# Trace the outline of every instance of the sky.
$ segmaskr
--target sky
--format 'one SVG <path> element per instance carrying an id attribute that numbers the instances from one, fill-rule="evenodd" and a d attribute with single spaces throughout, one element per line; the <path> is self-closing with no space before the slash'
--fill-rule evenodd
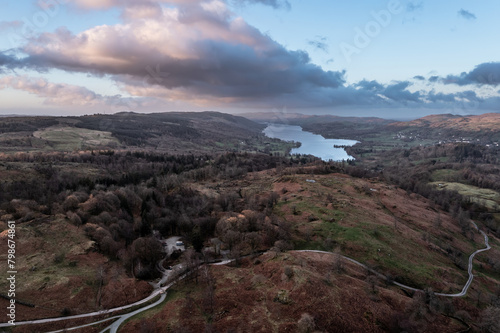
<path id="1" fill-rule="evenodd" d="M 473 1 L 469 0 L 364 0 L 156 0 L 0 0 L 0 114 L 76 115 L 128 111 L 140 112 L 197 111 L 211 110 L 234 113 L 255 112 L 294 112 L 310 114 L 377 116 L 395 119 L 409 119 L 437 113 L 476 114 L 500 111 L 500 44 L 498 40 L 500 28 L 500 2 L 496 0 Z"/>

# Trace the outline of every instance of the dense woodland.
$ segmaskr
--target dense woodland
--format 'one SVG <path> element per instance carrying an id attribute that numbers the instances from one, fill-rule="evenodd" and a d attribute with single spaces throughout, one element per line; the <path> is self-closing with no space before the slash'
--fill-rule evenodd
<path id="1" fill-rule="evenodd" d="M 254 192 L 242 192 L 238 187 L 218 194 L 217 183 L 239 179 L 248 173 L 280 167 L 291 166 L 299 167 L 315 160 L 307 157 L 289 159 L 262 154 L 238 154 L 232 153 L 215 156 L 196 156 L 192 155 L 170 156 L 140 151 L 121 153 L 110 151 L 100 151 L 81 154 L 54 153 L 50 154 L 19 154 L 3 158 L 2 164 L 10 173 L 22 169 L 27 177 L 0 183 L 0 208 L 10 218 L 23 222 L 49 215 L 63 214 L 73 224 L 82 227 L 91 239 L 95 241 L 99 251 L 124 264 L 134 276 L 147 279 L 157 275 L 155 264 L 163 254 L 160 242 L 153 234 L 153 230 L 159 231 L 162 236 L 181 235 L 192 244 L 196 251 L 201 251 L 204 242 L 218 235 L 236 255 L 263 247 L 281 246 L 288 249 L 289 227 L 286 222 L 273 215 L 272 208 L 277 199 L 277 193 Z M 191 184 L 201 181 L 214 182 L 215 195 L 208 196 L 194 189 Z M 75 176 L 73 167 L 99 171 L 96 176 Z M 236 227 L 226 220 L 231 217 L 245 221 Z M 239 215 L 246 210 L 244 217 Z"/>

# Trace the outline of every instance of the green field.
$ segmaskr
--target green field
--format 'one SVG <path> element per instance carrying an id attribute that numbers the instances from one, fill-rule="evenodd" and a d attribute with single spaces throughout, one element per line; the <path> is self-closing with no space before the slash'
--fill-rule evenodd
<path id="1" fill-rule="evenodd" d="M 68 151 L 93 148 L 106 147 L 118 147 L 119 141 L 112 136 L 111 132 L 99 131 L 81 128 L 54 126 L 32 133 L 35 138 L 46 140 L 48 147 L 45 148 L 49 150 Z"/>
<path id="2" fill-rule="evenodd" d="M 433 182 L 429 184 L 436 186 L 439 189 L 444 190 L 444 189 L 448 190 L 455 191 L 464 196 L 469 197 L 472 201 L 484 206 L 485 207 L 492 210 L 496 210 L 500 201 L 500 194 L 496 191 L 489 189 L 485 189 L 470 185 L 460 183 L 452 182 Z"/>

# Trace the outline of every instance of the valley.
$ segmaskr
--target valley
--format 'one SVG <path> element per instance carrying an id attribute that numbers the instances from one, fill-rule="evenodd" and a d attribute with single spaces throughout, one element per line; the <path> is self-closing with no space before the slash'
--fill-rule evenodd
<path id="1" fill-rule="evenodd" d="M 204 331 L 223 332 L 249 329 L 256 332 L 309 331 L 441 331 L 484 330 L 500 310 L 500 225 L 497 151 L 493 144 L 460 142 L 434 143 L 400 141 L 401 127 L 380 119 L 335 119 L 319 127 L 308 117 L 299 117 L 301 127 L 313 126 L 327 138 L 327 129 L 345 128 L 334 136 L 362 142 L 346 150 L 357 159 L 327 163 L 311 155 L 288 155 L 295 144 L 265 137 L 262 125 L 240 117 L 211 113 L 119 114 L 61 118 L 1 118 L 0 199 L 1 254 L 7 253 L 7 221 L 17 221 L 18 289 L 17 321 L 78 315 L 126 305 L 148 297 L 155 289 L 149 282 L 159 281 L 164 270 L 181 267 L 174 275 L 181 277 L 162 295 L 151 299 L 152 308 L 133 316 L 121 325 L 118 332 L 193 332 Z M 13 332 L 61 330 L 112 317 L 121 312 L 89 318 L 7 328 Z M 165 256 L 162 240 L 174 236 L 181 237 L 187 249 Z M 83 332 L 99 332 L 112 323 L 108 321 L 79 329 Z M 382 126 L 386 129 L 385 140 L 374 141 L 372 131 Z M 458 128 L 450 125 L 452 133 L 470 136 L 473 127 Z M 471 283 L 462 297 L 448 297 L 440 294 L 459 294 L 470 279 Z M 469 265 L 470 254 L 486 247 L 485 240 L 492 248 L 476 255 Z M 435 125 L 417 123 L 424 133 Z M 7 281 L 0 281 L 0 290 L 7 290 Z M 225 259 L 223 266 L 208 264 Z M 2 260 L 0 269 L 6 271 L 6 261 Z M 10 300 L 3 298 L 0 302 L 5 307 Z"/>

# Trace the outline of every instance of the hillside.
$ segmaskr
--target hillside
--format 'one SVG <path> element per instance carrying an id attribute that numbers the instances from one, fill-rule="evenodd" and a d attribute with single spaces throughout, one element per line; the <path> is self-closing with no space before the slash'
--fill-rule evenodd
<path id="1" fill-rule="evenodd" d="M 16 300 L 22 303 L 17 308 L 17 321 L 62 316 L 63 315 L 84 313 L 127 304 L 147 296 L 153 288 L 143 281 L 139 282 L 129 276 L 123 267 L 116 262 L 97 252 L 96 243 L 90 240 L 83 229 L 72 224 L 64 216 L 41 216 L 28 222 L 17 224 L 16 237 L 17 258 L 16 263 Z M 0 233 L 0 251 L 7 254 L 7 231 Z M 3 278 L 0 282 L 1 295 L 5 296 L 8 289 L 8 281 Z M 18 202 L 14 207 L 18 210 L 36 210 L 35 206 L 28 208 L 25 202 Z M 2 260 L 0 266 L 3 271 L 7 271 L 7 260 Z M 8 302 L 3 297 L 0 301 L 2 306 Z M 3 215 L 2 220 L 9 217 Z M 4 221 L 1 228 L 5 229 Z"/>
<path id="2" fill-rule="evenodd" d="M 500 131 L 500 113 L 489 113 L 475 116 L 461 116 L 448 114 L 427 116 L 419 119 L 407 122 L 399 122 L 391 124 L 391 126 L 398 127 L 426 127 L 440 129 L 461 131 L 462 132 L 468 132 L 472 133 L 481 131 L 494 132 Z"/>
<path id="3" fill-rule="evenodd" d="M 224 332 L 250 326 L 253 331 L 271 332 L 404 331 L 409 332 L 479 330 L 500 311 L 500 225 L 497 147 L 458 143 L 373 150 L 348 163 L 323 162 L 311 156 L 284 156 L 287 144 L 266 139 L 260 132 L 262 125 L 240 117 L 208 112 L 200 114 L 169 113 L 156 115 L 121 114 L 62 118 L 5 118 L 2 135 L 16 134 L 26 142 L 38 140 L 39 146 L 22 149 L 15 145 L 0 155 L 0 224 L 3 258 L 7 252 L 7 221 L 16 221 L 18 286 L 18 320 L 80 314 L 125 304 L 144 298 L 186 272 L 190 273 L 165 294 L 151 296 L 161 304 L 130 319 L 120 332 L 191 331 Z M 16 327 L 13 332 L 49 331 L 94 322 L 95 317 L 41 325 Z M 393 126 L 370 119 L 356 127 L 360 132 Z M 181 239 L 188 250 L 168 252 L 168 239 Z M 456 121 L 447 115 L 420 120 L 429 124 Z M 470 254 L 486 247 L 486 236 L 478 231 L 485 231 L 492 248 L 477 255 L 469 265 Z M 196 270 L 200 263 L 233 259 L 232 265 L 202 266 Z M 435 294 L 459 294 L 470 277 L 469 266 L 473 272 L 472 284 L 458 297 Z M 107 321 L 82 330 L 98 333 L 108 325 Z M 10 300 L 3 298 L 0 305 L 6 306 Z M 0 285 L 5 291 L 8 282 L 4 280 Z M 8 270 L 3 259 L 0 269 Z"/>
<path id="4" fill-rule="evenodd" d="M 237 183 L 227 184 L 226 192 L 240 188 L 246 193 L 258 188 L 280 194 L 274 212 L 289 224 L 291 248 L 328 250 L 355 258 L 389 277 L 385 280 L 376 277 L 361 267 L 339 259 L 337 254 L 323 254 L 281 250 L 276 246 L 263 255 L 252 259 L 244 259 L 235 266 L 211 266 L 209 270 L 202 270 L 199 283 L 175 286 L 165 305 L 138 318 L 124 327 L 123 332 L 135 332 L 141 327 L 148 327 L 152 332 L 166 326 L 174 332 L 183 328 L 195 332 L 209 329 L 216 331 L 239 330 L 257 332 L 274 332 L 295 331 L 304 324 L 303 317 L 311 317 L 312 327 L 321 332 L 349 331 L 358 332 L 411 331 L 420 332 L 427 331 L 456 332 L 467 328 L 467 324 L 452 318 L 456 313 L 462 319 L 464 313 L 474 317 L 479 315 L 476 300 L 496 291 L 498 276 L 483 256 L 476 265 L 485 268 L 477 276 L 468 297 L 461 299 L 437 297 L 429 307 L 424 295 L 409 293 L 390 284 L 391 279 L 430 291 L 453 293 L 461 289 L 467 278 L 464 266 L 467 254 L 482 246 L 480 235 L 475 235 L 470 239 L 462 235 L 458 226 L 450 215 L 431 206 L 430 202 L 419 196 L 409 195 L 398 189 L 380 182 L 362 180 L 339 174 L 319 175 L 307 174 L 280 175 L 272 171 L 253 174 Z"/>
<path id="5" fill-rule="evenodd" d="M 308 115 L 297 113 L 279 112 L 261 113 L 255 112 L 257 113 L 245 113 L 240 115 L 246 118 L 259 122 L 285 123 L 288 124 L 297 124 L 301 125 L 317 123 L 330 123 L 334 122 L 337 123 L 370 124 L 388 124 L 394 121 L 375 117 L 353 117 L 329 115 Z"/>
<path id="6" fill-rule="evenodd" d="M 1 152 L 34 151 L 44 152 L 51 151 L 70 151 L 100 149 L 151 149 L 175 154 L 190 153 L 207 153 L 229 151 L 260 151 L 285 153 L 292 145 L 267 138 L 261 133 L 264 126 L 242 117 L 215 112 L 176 112 L 145 114 L 123 112 L 112 115 L 96 115 L 76 117 L 8 117 L 0 119 L 0 148 Z"/>
<path id="7" fill-rule="evenodd" d="M 175 228 L 184 229 L 185 238 L 190 246 L 195 246 L 192 231 L 201 228 L 203 235 L 211 229 L 223 242 L 222 248 L 232 257 L 250 254 L 256 250 L 267 251 L 262 257 L 241 260 L 236 266 L 213 266 L 207 271 L 201 270 L 199 278 L 177 284 L 165 303 L 133 320 L 123 328 L 122 332 L 134 332 L 145 327 L 154 332 L 165 326 L 176 333 L 182 328 L 197 332 L 209 327 L 216 331 L 238 330 L 251 325 L 253 331 L 273 332 L 294 331 L 308 320 L 320 331 L 396 331 L 400 330 L 455 332 L 481 321 L 482 311 L 491 299 L 497 296 L 499 275 L 491 259 L 498 255 L 498 239 L 490 235 L 494 250 L 475 259 L 475 281 L 465 298 L 449 298 L 432 296 L 432 292 L 457 293 L 467 280 L 466 263 L 468 255 L 484 245 L 480 234 L 474 233 L 464 235 L 456 219 L 421 196 L 411 194 L 377 180 L 365 180 L 338 173 L 318 164 L 313 166 L 263 170 L 228 179 L 210 176 L 196 181 L 185 178 L 182 188 L 184 198 L 178 198 L 180 189 L 149 191 L 141 187 L 137 193 L 147 201 L 145 213 L 132 213 L 145 223 L 152 212 L 166 210 L 171 214 L 180 206 L 182 214 L 207 214 L 206 209 L 212 209 L 209 220 L 193 216 L 190 223 L 157 217 L 150 221 L 166 238 Z M 105 252 L 103 235 L 119 230 L 112 220 L 121 212 L 111 207 L 113 194 L 119 196 L 125 191 L 102 186 L 92 194 L 101 201 L 107 212 L 89 216 L 84 212 L 91 208 L 92 196 L 81 203 L 73 203 L 77 214 L 88 219 L 82 228 L 95 242 L 95 248 Z M 78 289 L 69 271 L 60 271 L 69 278 L 56 284 L 61 294 L 75 293 L 70 299 L 58 301 L 59 307 L 66 307 L 73 312 L 81 312 L 83 308 L 75 308 L 75 299 L 88 300 L 85 289 Z M 289 251 L 293 249 L 327 250 L 356 259 L 388 277 L 380 279 L 361 267 L 341 260 L 335 254 L 327 255 Z M 392 280 L 429 291 L 427 295 L 405 291 L 391 284 Z M 113 270 L 106 269 L 104 285 L 107 291 L 118 286 L 112 280 Z M 36 301 L 35 295 L 49 295 L 50 289 L 43 289 L 32 296 L 23 294 L 26 301 Z M 89 284 L 92 296 L 89 306 L 94 304 L 97 293 L 96 284 Z M 23 272 L 28 281 L 47 269 L 39 266 L 40 273 L 29 275 L 27 265 Z M 60 222 L 47 220 L 40 228 L 56 228 Z M 59 266 L 66 267 L 74 258 L 67 254 Z M 70 253 L 65 250 L 45 247 L 47 253 Z M 54 240 L 71 247 L 75 238 L 62 235 L 72 241 Z M 80 270 L 85 267 L 83 255 L 75 266 Z M 89 257 L 85 262 L 93 262 L 96 271 L 100 261 Z M 67 199 L 65 205 L 69 217 L 74 216 Z M 73 233 L 82 229 L 67 225 Z M 30 247 L 26 247 L 23 253 L 29 257 Z M 22 225 L 25 234 L 31 224 Z M 102 227 L 101 232 L 94 229 L 97 223 Z M 203 244 L 210 246 L 210 235 Z M 37 286 L 27 282 L 28 289 Z M 93 251 L 87 256 L 98 256 Z M 147 193 L 157 199 L 148 199 Z M 28 332 L 20 327 L 18 332 Z M 98 326 L 96 332 L 105 327 Z"/>

